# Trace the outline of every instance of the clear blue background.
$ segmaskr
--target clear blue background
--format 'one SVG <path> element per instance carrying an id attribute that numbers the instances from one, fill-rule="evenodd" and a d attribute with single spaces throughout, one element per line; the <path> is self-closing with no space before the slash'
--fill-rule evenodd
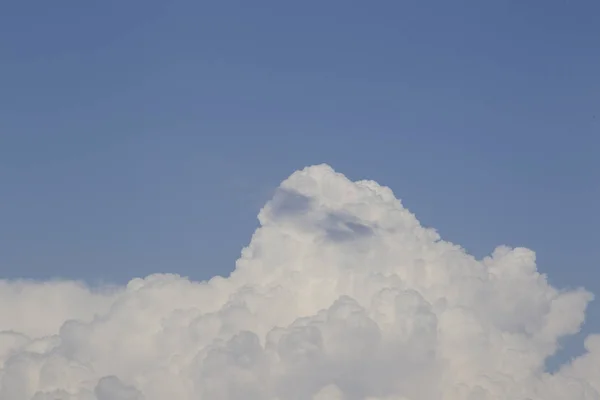
<path id="1" fill-rule="evenodd" d="M 424 224 L 437 228 L 444 238 L 462 245 L 479 257 L 487 254 L 497 245 L 527 246 L 538 252 L 539 267 L 559 287 L 583 286 L 600 295 L 599 253 L 600 151 L 600 3 L 596 0 L 562 1 L 272 1 L 175 1 L 107 0 L 93 2 L 69 1 L 45 2 L 4 1 L 0 6 L 0 277 L 77 278 L 93 283 L 118 282 L 155 272 L 175 272 L 197 279 L 228 273 L 257 225 L 256 214 L 278 183 L 297 168 L 324 161 L 353 179 L 369 178 L 391 187 Z M 600 331 L 600 306 L 591 305 L 586 331 Z M 571 341 L 563 358 L 582 349 L 578 341 Z"/>

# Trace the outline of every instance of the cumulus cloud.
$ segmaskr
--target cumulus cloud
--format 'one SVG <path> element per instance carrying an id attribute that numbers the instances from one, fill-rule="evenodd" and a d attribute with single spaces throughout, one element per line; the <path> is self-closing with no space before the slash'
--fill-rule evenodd
<path id="1" fill-rule="evenodd" d="M 172 399 L 323 400 L 600 400 L 600 335 L 586 338 L 586 353 L 551 374 L 544 370 L 545 360 L 556 352 L 559 338 L 579 332 L 591 294 L 584 290 L 560 290 L 550 285 L 545 276 L 537 271 L 534 252 L 524 248 L 499 247 L 488 257 L 479 261 L 458 246 L 441 239 L 435 230 L 423 227 L 388 188 L 371 181 L 353 182 L 324 164 L 295 172 L 281 184 L 274 197 L 259 213 L 260 225 L 229 276 L 198 283 L 173 274 L 158 274 L 132 280 L 124 287 L 93 290 L 77 282 L 50 282 L 0 281 L 0 400 L 168 400 Z"/>

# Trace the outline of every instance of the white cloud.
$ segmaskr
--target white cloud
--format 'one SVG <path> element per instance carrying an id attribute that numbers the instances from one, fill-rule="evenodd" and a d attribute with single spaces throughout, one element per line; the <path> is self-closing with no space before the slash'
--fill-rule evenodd
<path id="1" fill-rule="evenodd" d="M 535 254 L 528 249 L 499 247 L 490 257 L 478 261 L 458 246 L 443 241 L 434 230 L 422 227 L 389 189 L 371 181 L 352 182 L 323 164 L 296 172 L 281 185 L 273 200 L 259 212 L 260 225 L 229 278 L 216 277 L 207 282 L 193 282 L 175 275 L 156 275 L 133 280 L 125 287 L 94 291 L 76 282 L 0 282 L 0 400 L 190 400 L 194 399 L 303 400 L 509 400 L 600 400 L 600 335 L 586 339 L 587 353 L 552 374 L 544 372 L 544 360 L 556 351 L 559 337 L 578 332 L 592 295 L 584 290 L 562 291 L 550 286 L 545 277 L 536 271 Z"/>

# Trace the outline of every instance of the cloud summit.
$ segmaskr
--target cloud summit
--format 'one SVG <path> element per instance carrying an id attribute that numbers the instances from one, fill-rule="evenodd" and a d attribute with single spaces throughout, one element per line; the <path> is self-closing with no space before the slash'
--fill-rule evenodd
<path id="1" fill-rule="evenodd" d="M 92 289 L 78 282 L 0 281 L 0 400 L 227 400 L 365 400 L 600 400 L 600 335 L 590 335 L 585 342 L 587 352 L 551 374 L 544 370 L 545 360 L 557 351 L 559 338 L 579 332 L 591 294 L 583 289 L 566 291 L 552 287 L 536 269 L 535 254 L 529 249 L 500 247 L 480 261 L 458 246 L 440 239 L 435 230 L 424 228 L 389 189 L 371 181 L 353 182 L 324 164 L 297 171 L 284 181 L 259 214 L 260 225 L 229 276 L 198 283 L 170 273 L 133 279 L 124 287 Z"/>

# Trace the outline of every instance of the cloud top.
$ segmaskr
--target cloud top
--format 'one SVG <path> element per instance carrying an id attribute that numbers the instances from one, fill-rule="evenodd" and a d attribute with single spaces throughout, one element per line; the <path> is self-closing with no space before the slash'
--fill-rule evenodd
<path id="1" fill-rule="evenodd" d="M 372 181 L 353 182 L 325 164 L 299 170 L 285 180 L 259 214 L 260 225 L 229 276 L 198 283 L 173 274 L 158 274 L 131 280 L 125 287 L 94 290 L 75 282 L 48 282 L 0 281 L 0 400 L 165 400 L 169 399 L 330 400 L 554 400 L 600 400 L 600 336 L 594 334 L 586 339 L 586 353 L 552 374 L 545 372 L 544 361 L 556 351 L 559 338 L 578 332 L 585 317 L 585 308 L 594 296 L 582 289 L 566 291 L 552 287 L 537 268 L 532 250 L 501 246 L 483 260 L 477 260 L 458 246 L 441 239 L 435 230 L 423 227 L 395 196 L 391 190 Z"/>

